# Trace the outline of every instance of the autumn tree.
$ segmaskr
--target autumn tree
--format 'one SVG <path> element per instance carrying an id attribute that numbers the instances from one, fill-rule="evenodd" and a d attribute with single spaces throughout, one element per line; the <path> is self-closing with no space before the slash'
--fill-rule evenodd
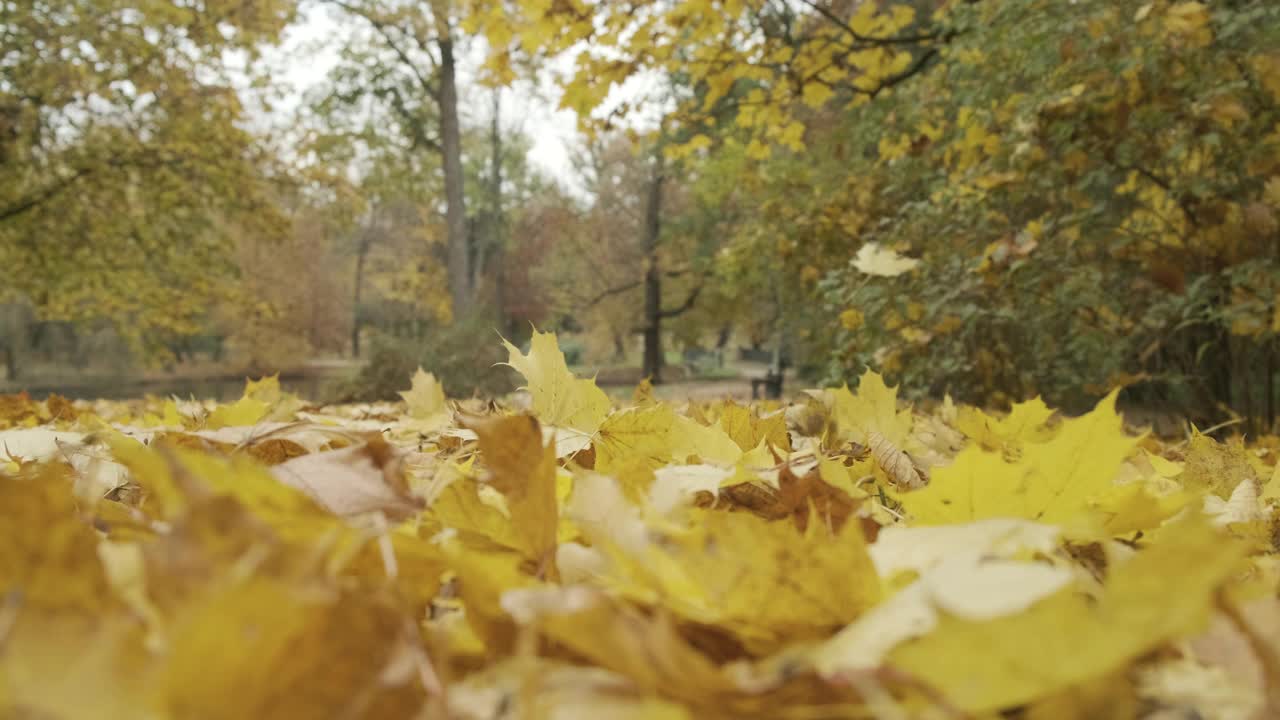
<path id="1" fill-rule="evenodd" d="M 353 33 L 343 50 L 343 61 L 338 70 L 342 96 L 354 104 L 369 100 L 381 106 L 413 148 L 437 153 L 443 182 L 446 225 L 448 281 L 455 316 L 466 313 L 472 305 L 473 280 L 471 239 L 468 234 L 463 149 L 463 129 L 459 118 L 458 65 L 460 35 L 458 9 L 445 0 L 424 3 L 395 0 L 322 0 L 322 5 L 339 9 L 343 14 L 365 27 Z"/>
<path id="2" fill-rule="evenodd" d="M 306 159 L 301 169 L 312 185 L 307 201 L 326 218 L 350 262 L 343 264 L 351 278 L 351 348 L 354 355 L 362 354 L 364 328 L 372 326 L 398 336 L 420 333 L 425 324 L 452 318 L 447 271 L 447 227 L 437 201 L 443 191 L 439 154 L 417 147 L 408 133 L 387 131 L 402 119 L 381 105 L 357 101 L 362 91 L 353 87 L 352 68 L 342 68 L 326 83 L 313 88 L 299 116 Z"/>
<path id="3" fill-rule="evenodd" d="M 854 107 L 907 80 L 930 65 L 955 32 L 926 18 L 933 3 L 834 2 L 827 0 L 698 0 L 687 2 L 648 0 L 593 4 L 582 0 L 552 3 L 508 0 L 501 2 L 478 2 L 470 22 L 488 37 L 492 50 L 488 64 L 497 74 L 510 73 L 514 57 L 575 51 L 575 72 L 565 84 L 562 106 L 576 111 L 587 127 L 605 128 L 633 112 L 653 112 L 654 104 L 670 102 L 664 87 L 644 82 L 645 78 L 682 76 L 688 89 L 676 103 L 677 118 L 687 126 L 712 125 L 715 113 L 730 109 L 740 127 L 758 130 L 750 147 L 753 156 L 767 156 L 771 143 L 798 150 L 803 148 L 805 111 L 826 106 Z M 625 102 L 609 102 L 610 91 L 636 79 L 655 88 L 655 96 L 639 92 Z M 683 141 L 693 149 L 710 145 L 712 139 L 691 132 Z"/>
<path id="4" fill-rule="evenodd" d="M 243 126 L 244 109 L 231 84 L 225 58 L 236 52 L 254 57 L 261 43 L 272 41 L 293 15 L 292 2 L 217 0 L 183 7 L 161 2 L 123 3 L 112 0 L 7 4 L 0 25 L 0 194 L 0 262 L 6 269 L 5 298 L 29 301 L 41 318 L 76 321 L 108 317 L 135 348 L 163 352 L 163 337 L 194 332 L 234 272 L 229 231 L 244 226 L 267 236 L 285 229 L 271 206 L 270 180 L 280 169 Z"/>
<path id="5" fill-rule="evenodd" d="M 590 197 L 565 209 L 566 225 L 545 264 L 544 273 L 555 290 L 559 312 L 578 321 L 611 346 L 615 361 L 623 357 L 627 338 L 638 333 L 642 338 L 644 374 L 658 382 L 662 379 L 664 322 L 684 315 L 695 306 L 707 283 L 709 256 L 696 235 L 678 221 L 689 212 L 690 199 L 682 170 L 675 164 L 668 165 L 653 144 L 638 144 L 619 133 L 591 143 L 578 159 L 579 181 Z"/>
<path id="6" fill-rule="evenodd" d="M 502 333 L 527 334 L 527 329 L 514 326 L 515 314 L 530 320 L 531 307 L 526 307 L 523 293 L 540 292 L 530 286 L 529 265 L 509 262 L 508 254 L 527 244 L 526 232 L 542 233 L 523 221 L 526 214 L 539 212 L 540 200 L 551 199 L 553 204 L 561 193 L 556 183 L 531 164 L 528 156 L 534 140 L 517 125 L 521 120 L 512 113 L 503 111 L 503 88 L 485 88 L 488 118 L 482 126 L 470 129 L 464 136 L 465 175 L 468 187 L 469 227 L 473 290 L 477 307 L 492 310 L 495 327 Z"/>
<path id="7" fill-rule="evenodd" d="M 902 374 L 918 386 L 1015 397 L 1044 392 L 1077 406 L 1114 383 L 1136 383 L 1131 396 L 1197 408 L 1202 417 L 1217 417 L 1224 406 L 1263 426 L 1274 421 L 1276 359 L 1280 182 L 1280 10 L 1273 3 L 1097 2 L 1039 7 L 1009 1 L 956 6 L 948 17 L 959 32 L 936 69 L 843 122 L 833 140 L 859 159 L 860 193 L 870 193 L 869 221 L 847 253 L 870 241 L 921 259 L 917 269 L 888 280 L 849 269 L 826 279 L 831 313 L 857 310 L 838 341 L 834 367 L 851 373 L 879 353 L 879 365 Z"/>
<path id="8" fill-rule="evenodd" d="M 478 3 L 470 22 L 490 41 L 489 69 L 499 76 L 512 73 L 513 58 L 576 51 L 574 75 L 564 83 L 562 106 L 576 111 L 585 129 L 592 132 L 616 126 L 622 118 L 646 114 L 663 118 L 649 142 L 662 153 L 655 161 L 654 186 L 661 186 L 664 164 L 702 155 L 736 127 L 750 159 L 766 159 L 774 146 L 796 151 L 803 150 L 807 116 L 825 107 L 854 107 L 920 73 L 938 58 L 938 48 L 949 40 L 953 32 L 917 19 L 917 8 L 907 5 L 802 2 L 718 2 L 530 3 L 526 2 Z M 668 311 L 660 305 L 662 269 L 653 261 L 646 266 L 646 373 L 656 373 L 661 360 L 661 322 Z M 661 189 L 650 188 L 651 208 L 645 231 L 651 250 L 656 250 L 661 222 Z M 612 101 L 609 94 L 621 85 L 633 89 L 627 101 Z M 693 294 L 672 311 L 686 311 L 698 297 Z"/>
<path id="9" fill-rule="evenodd" d="M 294 202 L 285 211 L 291 228 L 283 237 L 264 237 L 242 232 L 236 241 L 237 284 L 226 300 L 215 309 L 207 325 L 220 337 L 226 338 L 229 359 L 262 373 L 297 367 L 310 358 L 321 353 L 339 354 L 345 346 L 350 322 L 349 275 L 338 271 L 344 262 L 340 239 L 323 213 L 310 206 Z"/>

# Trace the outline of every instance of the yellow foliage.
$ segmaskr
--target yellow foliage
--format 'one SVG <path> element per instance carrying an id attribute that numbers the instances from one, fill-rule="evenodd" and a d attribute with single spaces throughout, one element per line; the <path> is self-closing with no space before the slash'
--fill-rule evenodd
<path id="1" fill-rule="evenodd" d="M 1020 449 L 1023 444 L 1029 442 L 1044 442 L 1052 436 L 1052 430 L 1046 425 L 1053 412 L 1037 397 L 1027 402 L 1014 404 L 1008 415 L 995 419 L 980 409 L 966 406 L 957 411 L 955 427 L 980 446 L 989 450 L 1001 450 L 1007 446 L 1013 449 Z"/>
<path id="2" fill-rule="evenodd" d="M 912 415 L 910 409 L 898 410 L 896 387 L 888 387 L 878 373 L 868 370 L 860 377 L 857 394 L 850 392 L 847 386 L 834 390 L 826 390 L 822 392 L 823 401 L 830 407 L 841 439 L 854 441 L 864 445 L 870 445 L 869 432 L 878 432 L 896 446 L 905 447 L 910 436 L 912 425 Z"/>
<path id="3" fill-rule="evenodd" d="M 1201 629 L 1207 621 L 1217 589 L 1235 573 L 1243 554 L 1242 546 L 1221 536 L 1202 519 L 1193 515 L 1158 542 L 1116 569 L 1098 598 L 1093 600 L 1074 587 L 1064 589 L 1025 612 L 986 622 L 973 622 L 944 617 L 937 629 L 923 638 L 906 643 L 889 654 L 889 666 L 917 677 L 924 677 L 952 703 L 966 712 L 981 713 L 1017 705 L 1109 675 L 1167 640 Z M 982 673 L 973 673 L 973 648 L 981 648 Z M 1051 658 L 1047 663 L 1027 663 L 1032 657 Z M 1176 591 L 1168 584 L 1176 577 Z"/>
<path id="4" fill-rule="evenodd" d="M 854 331 L 860 328 L 864 324 L 865 320 L 864 314 L 859 310 L 855 308 L 850 308 L 841 312 L 839 316 L 839 320 L 842 327 L 850 331 Z"/>
<path id="5" fill-rule="evenodd" d="M 596 469 L 605 472 L 613 470 L 623 462 L 638 459 L 648 466 L 656 468 L 666 463 L 671 457 L 673 444 L 670 436 L 676 422 L 675 414 L 668 405 L 652 404 L 647 406 L 628 409 L 610 415 L 602 425 L 594 444 Z"/>
<path id="6" fill-rule="evenodd" d="M 1166 32 L 1178 39 L 1190 48 L 1204 47 L 1212 41 L 1212 31 L 1209 27 L 1209 11 L 1205 3 L 1194 2 L 1180 2 L 1170 6 L 1164 18 L 1164 25 Z"/>
<path id="7" fill-rule="evenodd" d="M 558 347 L 554 333 L 541 333 L 534 331 L 530 351 L 526 356 L 508 342 L 504 342 L 510 354 L 509 364 L 525 377 L 527 389 L 532 397 L 534 413 L 545 423 L 574 429 L 591 435 L 598 429 L 611 408 L 611 403 L 607 395 L 597 387 L 593 380 L 575 378 L 569 370 L 562 353 Z"/>
<path id="8" fill-rule="evenodd" d="M 615 550 L 609 554 L 615 565 L 608 576 L 614 589 L 643 603 L 659 603 L 683 617 L 699 623 L 720 625 L 762 651 L 779 648 L 782 642 L 814 638 L 849 621 L 880 598 L 880 588 L 857 523 L 848 523 L 836 534 L 813 522 L 803 534 L 790 523 L 767 521 L 750 514 L 709 511 L 694 514 L 689 527 L 639 551 Z M 808 591 L 816 582 L 829 589 L 817 595 Z"/>
<path id="9" fill-rule="evenodd" d="M 928 487 L 902 496 L 903 504 L 917 522 L 928 524 L 959 522 L 996 517 L 1013 517 L 1060 523 L 1078 521 L 1091 510 L 1089 501 L 1110 489 L 1125 459 L 1137 446 L 1137 440 L 1124 435 L 1122 419 L 1115 410 L 1116 393 L 1112 392 L 1085 416 L 1066 420 L 1051 439 L 1044 442 L 1026 444 L 1018 458 L 1006 459 L 1003 454 L 972 446 L 962 452 L 952 464 L 935 472 Z"/>
<path id="10" fill-rule="evenodd" d="M 270 408 L 267 403 L 246 395 L 233 404 L 221 406 L 214 410 L 208 417 L 206 421 L 206 426 L 211 429 L 249 425 L 253 425 L 263 420 L 266 416 Z"/>
<path id="11" fill-rule="evenodd" d="M 94 434 L 55 431 L 55 414 L 36 415 L 42 427 L 3 429 L 0 438 L 33 456 L 0 472 L 7 522 L 0 524 L 0 712 L 103 718 L 404 717 L 571 711 L 585 717 L 762 717 L 899 714 L 915 718 L 943 706 L 978 717 L 1022 707 L 1030 718 L 1122 716 L 1155 690 L 1141 678 L 1167 671 L 1165 648 L 1199 630 L 1219 599 L 1273 587 L 1280 473 L 1244 448 L 1193 436 L 1182 464 L 1152 453 L 1171 448 L 1125 434 L 1111 394 L 1088 414 L 1050 425 L 1051 410 L 1037 398 L 1000 417 L 950 403 L 918 417 L 876 373 L 867 372 L 856 389 L 822 390 L 783 410 L 726 402 L 691 402 L 678 409 L 641 391 L 633 408 L 591 407 L 598 388 L 572 378 L 549 334 L 515 362 L 527 369 L 536 415 L 515 413 L 506 399 L 454 419 L 435 383 L 420 371 L 390 427 L 439 420 L 431 434 L 364 433 L 352 418 L 369 408 L 326 408 L 327 430 L 343 447 L 305 437 L 306 422 L 289 425 L 295 456 L 270 466 L 237 445 L 254 427 L 155 432 L 74 408 Z M 272 379 L 252 384 L 219 418 L 260 423 L 245 398 L 272 412 L 291 403 Z M 586 442 L 572 456 L 556 457 L 555 431 L 540 424 L 543 409 Z M 106 484 L 76 457 L 90 452 L 120 477 Z M 146 400 L 109 413 L 125 420 L 159 404 Z M 886 481 L 908 476 L 921 490 L 900 492 Z M 85 502 L 84 487 L 107 488 Z"/>
<path id="12" fill-rule="evenodd" d="M 485 481 L 504 495 L 513 530 L 522 540 L 521 550 L 536 562 L 549 562 L 556 544 L 558 527 L 558 511 L 555 452 L 553 446 L 545 446 L 538 422 L 532 417 L 483 418 L 469 423 L 479 438 L 479 446 L 489 471 Z"/>

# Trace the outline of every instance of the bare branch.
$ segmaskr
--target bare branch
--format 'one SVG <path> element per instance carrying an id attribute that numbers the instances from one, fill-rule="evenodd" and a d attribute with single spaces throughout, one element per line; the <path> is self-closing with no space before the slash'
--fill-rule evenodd
<path id="1" fill-rule="evenodd" d="M 613 296 L 621 294 L 638 287 L 642 285 L 644 281 L 642 279 L 610 288 L 604 291 L 585 303 L 585 307 L 592 307 Z M 664 277 L 673 278 L 682 276 L 688 273 L 688 269 L 682 269 L 678 270 L 670 270 L 663 273 Z"/>

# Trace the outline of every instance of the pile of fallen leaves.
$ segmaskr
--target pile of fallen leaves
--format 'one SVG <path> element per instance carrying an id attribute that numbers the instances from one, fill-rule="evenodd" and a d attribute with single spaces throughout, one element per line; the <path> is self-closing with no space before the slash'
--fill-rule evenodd
<path id="1" fill-rule="evenodd" d="M 96 404 L 0 397 L 0 714 L 4 718 L 180 719 L 311 718 L 1259 718 L 1280 716 L 1280 621 L 1275 454 L 1264 444 L 1220 443 L 1198 434 L 1174 443 L 1126 430 L 1111 395 L 1082 417 L 1061 418 L 1036 400 L 999 417 L 946 402 L 926 414 L 899 408 L 895 391 L 869 372 L 856 388 L 813 391 L 787 406 L 659 403 L 643 385 L 628 407 L 617 408 L 591 380 L 572 377 L 552 335 L 538 334 L 528 355 L 508 348 L 528 390 L 509 405 L 448 400 L 430 375 L 420 372 L 400 404 L 310 407 L 269 380 L 248 383 L 243 399 L 229 405 L 154 400 Z"/>

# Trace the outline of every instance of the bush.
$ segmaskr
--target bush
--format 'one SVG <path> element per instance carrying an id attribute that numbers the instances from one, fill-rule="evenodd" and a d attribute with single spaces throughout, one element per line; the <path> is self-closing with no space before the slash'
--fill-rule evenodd
<path id="1" fill-rule="evenodd" d="M 381 334 L 374 336 L 368 361 L 358 375 L 341 388 L 338 400 L 348 402 L 398 399 L 397 392 L 409 389 L 411 376 L 420 367 L 434 374 L 442 384 L 447 395 L 452 398 L 501 395 L 513 391 L 516 385 L 514 373 L 510 368 L 497 364 L 507 361 L 507 354 L 492 328 L 480 321 L 467 321 L 449 326 L 441 326 L 427 331 L 421 339 L 403 339 Z"/>

